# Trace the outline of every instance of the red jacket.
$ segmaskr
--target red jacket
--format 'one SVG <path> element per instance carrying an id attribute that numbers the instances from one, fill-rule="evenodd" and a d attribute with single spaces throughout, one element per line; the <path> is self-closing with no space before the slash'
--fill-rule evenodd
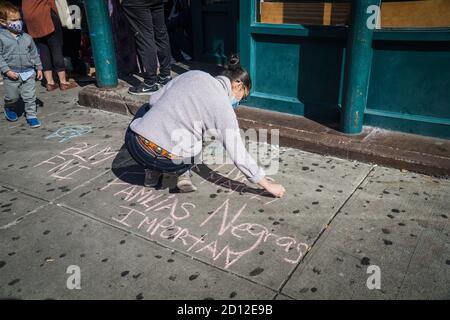
<path id="1" fill-rule="evenodd" d="M 28 33 L 34 38 L 40 38 L 48 35 L 54 32 L 55 28 L 52 21 L 51 16 L 51 9 L 57 14 L 58 13 L 56 5 L 54 0 L 22 0 L 22 9 L 24 17 L 25 22 L 27 26 Z"/>

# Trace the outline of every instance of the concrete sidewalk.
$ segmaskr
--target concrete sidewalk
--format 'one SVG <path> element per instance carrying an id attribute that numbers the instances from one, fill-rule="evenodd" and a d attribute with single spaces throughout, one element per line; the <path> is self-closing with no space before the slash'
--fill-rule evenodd
<path id="1" fill-rule="evenodd" d="M 155 189 L 143 187 L 143 173 L 123 148 L 123 136 L 131 117 L 77 106 L 78 91 L 44 93 L 41 89 L 38 97 L 45 103 L 38 111 L 44 126 L 30 130 L 22 117 L 16 124 L 0 119 L 0 298 L 26 299 L 360 299 L 450 299 L 450 285 L 450 181 L 406 171 L 306 152 L 288 147 L 271 146 L 269 151 L 279 152 L 279 171 L 271 177 L 285 184 L 287 195 L 279 200 L 268 197 L 246 181 L 232 165 L 199 165 L 193 178 L 200 191 L 193 194 L 177 194 L 170 177 Z M 81 274 L 81 290 L 68 290 L 68 266 L 79 266 Z M 381 290 L 368 290 L 368 266 L 378 266 L 381 273 Z"/>

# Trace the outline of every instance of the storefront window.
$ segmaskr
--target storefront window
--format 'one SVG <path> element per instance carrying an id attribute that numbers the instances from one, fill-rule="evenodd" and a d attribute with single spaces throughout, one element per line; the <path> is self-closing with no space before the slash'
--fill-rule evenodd
<path id="1" fill-rule="evenodd" d="M 345 26 L 349 24 L 351 3 L 350 0 L 343 1 L 343 0 L 316 1 L 312 0 L 260 0 L 258 2 L 259 10 L 258 21 L 262 23 L 279 24 L 294 24 L 311 25 L 334 26 Z"/>
<path id="2" fill-rule="evenodd" d="M 381 8 L 381 28 L 435 28 L 450 27 L 450 0 L 411 0 L 407 1 L 395 0 L 383 0 Z"/>
<path id="3" fill-rule="evenodd" d="M 258 5 L 258 22 L 272 24 L 293 24 L 312 25 L 335 26 L 349 26 L 350 20 L 351 0 L 268 0 L 256 0 Z M 450 27 L 450 0 L 381 0 L 381 28 L 435 28 Z M 214 2 L 214 0 L 208 0 Z"/>

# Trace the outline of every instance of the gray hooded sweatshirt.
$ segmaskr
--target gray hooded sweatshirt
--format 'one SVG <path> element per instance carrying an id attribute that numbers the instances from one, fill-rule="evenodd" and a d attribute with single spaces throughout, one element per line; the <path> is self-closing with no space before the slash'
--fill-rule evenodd
<path id="1" fill-rule="evenodd" d="M 188 158 L 197 155 L 202 149 L 202 142 L 204 134 L 208 132 L 214 135 L 223 145 L 231 159 L 241 172 L 253 183 L 257 183 L 265 176 L 265 172 L 257 164 L 247 151 L 240 135 L 240 131 L 236 115 L 230 103 L 230 99 L 232 95 L 231 82 L 227 77 L 221 76 L 214 78 L 210 74 L 200 71 L 189 71 L 177 77 L 151 96 L 149 102 L 152 108 L 141 118 L 135 119 L 130 125 L 131 130 L 176 155 Z"/>
<path id="2" fill-rule="evenodd" d="M 0 70 L 2 74 L 4 74 L 11 70 L 15 72 L 24 72 L 33 69 L 42 70 L 42 64 L 35 44 L 31 36 L 25 33 L 21 33 L 18 37 L 14 37 L 8 30 L 0 27 Z"/>

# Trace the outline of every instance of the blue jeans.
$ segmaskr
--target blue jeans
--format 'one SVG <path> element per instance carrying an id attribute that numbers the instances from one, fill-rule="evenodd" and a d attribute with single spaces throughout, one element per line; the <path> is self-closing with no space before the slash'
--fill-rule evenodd
<path id="1" fill-rule="evenodd" d="M 164 172 L 171 172 L 180 175 L 184 173 L 190 169 L 194 164 L 194 158 L 188 159 L 185 161 L 179 163 L 175 163 L 171 160 L 161 156 L 155 155 L 143 148 L 139 143 L 137 134 L 135 133 L 128 127 L 125 138 L 125 144 L 127 149 L 129 153 L 136 162 L 141 165 L 146 169 L 150 169 L 155 171 Z M 145 104 L 136 114 L 134 119 L 142 117 L 146 112 L 148 110 Z"/>

